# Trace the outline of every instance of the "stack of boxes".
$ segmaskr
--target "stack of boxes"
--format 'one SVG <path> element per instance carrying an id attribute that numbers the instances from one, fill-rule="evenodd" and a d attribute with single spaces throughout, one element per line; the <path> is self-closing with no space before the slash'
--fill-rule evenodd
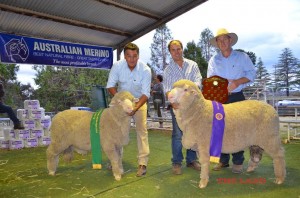
<path id="1" fill-rule="evenodd" d="M 50 144 L 50 135 L 51 117 L 45 115 L 45 109 L 41 108 L 38 100 L 24 100 L 24 109 L 17 109 L 17 115 L 18 119 L 23 123 L 24 129 L 20 130 L 14 130 L 12 124 L 0 126 L 0 143 L 2 149 L 20 149 L 25 147 L 27 148 L 41 146 L 45 146 Z M 3 137 L 1 137 L 1 133 L 2 131 Z"/>

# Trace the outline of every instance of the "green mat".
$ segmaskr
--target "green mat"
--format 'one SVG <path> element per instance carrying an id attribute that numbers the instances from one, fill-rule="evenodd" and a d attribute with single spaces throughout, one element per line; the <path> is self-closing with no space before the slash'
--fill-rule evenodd
<path id="1" fill-rule="evenodd" d="M 277 198 L 286 197 L 298 198 L 300 195 L 299 183 L 300 179 L 300 159 L 299 155 L 300 145 L 300 141 L 293 141 L 289 144 L 284 145 L 286 157 L 287 171 L 287 177 L 285 183 L 281 185 L 273 184 L 274 178 L 273 166 L 270 157 L 264 154 L 259 167 L 256 172 L 252 173 L 233 174 L 229 168 L 222 171 L 211 171 L 209 185 L 204 189 L 198 189 L 199 176 L 199 172 L 189 168 L 183 163 L 183 175 L 173 175 L 171 167 L 171 135 L 169 131 L 159 130 L 149 130 L 149 136 L 150 154 L 147 169 L 147 174 L 143 177 L 136 177 L 137 165 L 137 150 L 136 133 L 134 129 L 130 133 L 130 144 L 124 147 L 124 155 L 123 160 L 124 172 L 121 181 L 116 181 L 111 171 L 105 168 L 104 165 L 109 162 L 105 154 L 102 155 L 103 168 L 99 171 L 91 168 L 91 154 L 85 155 L 74 153 L 74 160 L 70 163 L 64 163 L 62 155 L 56 172 L 56 176 L 49 176 L 46 164 L 46 151 L 47 147 L 27 148 L 9 151 L 0 149 L 0 197 L 19 198 L 82 198 L 86 197 L 107 198 L 184 198 L 197 198 L 201 197 L 218 198 L 267 198 L 271 197 Z M 248 151 L 245 151 L 245 158 L 244 167 L 246 167 L 249 157 Z M 255 181 L 260 178 L 265 179 L 265 183 L 251 182 L 245 181 Z M 236 180 L 240 182 L 220 182 L 224 179 Z M 211 164 L 211 170 L 214 164 Z"/>

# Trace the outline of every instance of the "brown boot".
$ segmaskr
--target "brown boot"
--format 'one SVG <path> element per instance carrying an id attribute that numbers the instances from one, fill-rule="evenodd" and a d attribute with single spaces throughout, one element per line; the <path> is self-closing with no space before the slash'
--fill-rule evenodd
<path id="1" fill-rule="evenodd" d="M 136 176 L 139 177 L 144 176 L 146 173 L 147 172 L 146 167 L 145 165 L 139 165 L 138 170 Z"/>
<path id="2" fill-rule="evenodd" d="M 195 170 L 200 171 L 201 170 L 201 166 L 199 162 L 198 161 L 194 161 L 192 162 L 188 164 L 187 163 L 187 167 L 193 168 Z"/>
<path id="3" fill-rule="evenodd" d="M 182 171 L 181 164 L 173 164 L 172 170 L 173 174 L 177 175 L 181 175 L 182 173 Z"/>
<path id="4" fill-rule="evenodd" d="M 220 162 L 221 163 L 219 163 L 213 167 L 214 172 L 215 171 L 219 171 L 224 168 L 229 167 L 229 164 L 224 164 Z"/>
<path id="5" fill-rule="evenodd" d="M 237 165 L 233 164 L 232 168 L 232 172 L 237 174 L 241 174 L 243 171 L 243 165 Z"/>

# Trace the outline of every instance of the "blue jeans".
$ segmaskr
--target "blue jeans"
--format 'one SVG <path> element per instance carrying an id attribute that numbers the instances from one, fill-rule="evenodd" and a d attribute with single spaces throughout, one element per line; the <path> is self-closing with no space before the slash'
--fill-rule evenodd
<path id="1" fill-rule="evenodd" d="M 13 121 L 14 125 L 19 123 L 20 122 L 18 118 L 16 116 L 13 110 L 10 106 L 4 105 L 1 101 L 0 103 L 0 113 L 7 113 L 8 117 Z"/>
<path id="2" fill-rule="evenodd" d="M 172 160 L 171 158 L 172 164 L 181 164 L 184 158 L 182 152 L 182 132 L 179 127 L 176 120 L 174 113 L 172 108 L 170 108 L 172 119 L 172 123 L 173 127 L 172 132 Z M 196 160 L 197 160 L 197 156 L 196 152 L 190 149 L 187 149 L 186 152 L 186 164 L 188 164 Z"/>
<path id="3" fill-rule="evenodd" d="M 243 92 L 239 92 L 229 95 L 228 99 L 226 103 L 227 104 L 236 102 L 245 100 L 245 98 Z M 240 151 L 236 153 L 232 153 L 232 160 L 233 164 L 238 165 L 242 165 L 244 160 L 244 151 Z M 229 154 L 221 153 L 220 162 L 224 164 L 229 164 L 230 156 Z"/>

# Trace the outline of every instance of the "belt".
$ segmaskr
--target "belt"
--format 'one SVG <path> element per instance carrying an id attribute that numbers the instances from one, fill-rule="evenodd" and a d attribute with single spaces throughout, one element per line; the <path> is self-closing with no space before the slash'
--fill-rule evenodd
<path id="1" fill-rule="evenodd" d="M 242 94 L 244 93 L 241 91 L 239 92 L 229 92 L 228 95 L 232 95 L 231 96 L 233 95 Z"/>

